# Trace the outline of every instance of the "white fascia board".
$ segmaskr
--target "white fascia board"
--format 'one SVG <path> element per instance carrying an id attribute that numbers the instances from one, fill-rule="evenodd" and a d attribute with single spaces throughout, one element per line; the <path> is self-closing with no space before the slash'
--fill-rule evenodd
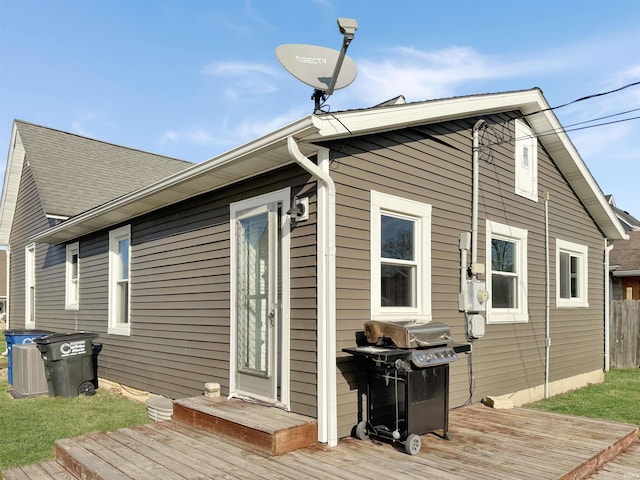
<path id="1" fill-rule="evenodd" d="M 25 154 L 24 148 L 18 132 L 16 123 L 14 120 L 7 158 L 2 195 L 0 205 L 0 245 L 8 246 L 10 234 L 14 217 Z"/>
<path id="2" fill-rule="evenodd" d="M 420 102 L 411 104 L 395 105 L 369 109 L 340 112 L 318 116 L 322 124 L 318 136 L 325 138 L 338 138 L 346 136 L 361 135 L 408 127 L 414 125 L 421 125 L 518 109 L 524 104 L 530 104 L 541 108 L 539 101 L 542 97 L 538 89 L 525 91 L 496 94 L 490 94 Z"/>

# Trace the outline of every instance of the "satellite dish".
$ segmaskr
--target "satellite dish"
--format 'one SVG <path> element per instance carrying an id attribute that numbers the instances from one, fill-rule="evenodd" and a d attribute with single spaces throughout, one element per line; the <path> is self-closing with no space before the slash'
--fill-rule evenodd
<path id="1" fill-rule="evenodd" d="M 357 69 L 355 62 L 345 54 L 353 38 L 358 27 L 357 20 L 348 18 L 339 18 L 337 22 L 340 32 L 343 36 L 343 44 L 340 51 L 318 46 L 297 44 L 287 44 L 277 47 L 275 54 L 282 66 L 297 79 L 314 88 L 312 98 L 315 103 L 315 112 L 321 112 L 322 103 L 337 89 L 343 88 L 349 85 L 356 79 Z"/>
<path id="2" fill-rule="evenodd" d="M 317 90 L 328 92 L 336 65 L 340 55 L 339 51 L 320 46 L 297 44 L 287 44 L 276 47 L 275 55 L 282 66 L 297 79 Z M 355 62 L 349 57 L 345 55 L 341 70 L 338 75 L 334 89 L 340 89 L 349 85 L 356 79 L 357 69 Z"/>

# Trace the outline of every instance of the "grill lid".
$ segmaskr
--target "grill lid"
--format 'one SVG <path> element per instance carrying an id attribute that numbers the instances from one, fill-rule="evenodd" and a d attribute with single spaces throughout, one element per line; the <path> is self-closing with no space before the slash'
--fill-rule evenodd
<path id="1" fill-rule="evenodd" d="M 383 321 L 373 320 L 365 322 L 364 326 L 364 330 L 367 340 L 370 344 L 383 345 L 388 345 L 390 342 L 398 348 L 421 348 L 448 345 L 452 343 L 449 326 L 443 323 L 431 322 L 426 322 L 421 320 L 407 319 L 408 320 L 388 321 Z"/>

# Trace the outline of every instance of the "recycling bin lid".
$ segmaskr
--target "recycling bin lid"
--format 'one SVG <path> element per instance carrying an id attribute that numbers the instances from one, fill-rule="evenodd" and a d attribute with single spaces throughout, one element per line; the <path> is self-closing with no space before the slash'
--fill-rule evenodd
<path id="1" fill-rule="evenodd" d="M 35 340 L 37 344 L 43 345 L 61 342 L 84 340 L 93 339 L 99 336 L 97 333 L 89 332 L 76 332 L 74 333 L 53 333 L 46 335 L 40 337 Z"/>
<path id="2" fill-rule="evenodd" d="M 54 332 L 48 330 L 34 329 L 8 329 L 3 331 L 4 336 L 32 335 L 40 335 L 53 334 Z"/>

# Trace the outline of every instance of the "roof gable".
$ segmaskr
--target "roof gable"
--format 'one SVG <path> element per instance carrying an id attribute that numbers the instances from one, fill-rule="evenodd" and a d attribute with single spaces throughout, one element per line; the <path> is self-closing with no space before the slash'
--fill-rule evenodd
<path id="1" fill-rule="evenodd" d="M 42 206 L 47 215 L 63 219 L 76 215 L 189 167 L 191 163 L 112 144 L 65 132 L 16 120 L 13 129 L 3 191 L 0 218 L 0 243 L 7 244 L 23 165 L 27 161 L 33 174 Z"/>
<path id="2" fill-rule="evenodd" d="M 385 103 L 372 108 L 322 114 L 313 114 L 253 141 L 154 184 L 145 187 L 67 221 L 36 237 L 39 241 L 62 242 L 127 220 L 142 214 L 293 162 L 286 145 L 289 137 L 296 140 L 306 156 L 316 153 L 325 141 L 459 119 L 479 117 L 494 113 L 518 110 L 525 114 L 533 130 L 539 134 L 539 139 L 605 236 L 611 239 L 625 238 L 625 234 L 612 209 L 539 89 L 478 95 L 404 104 L 395 102 Z"/>

